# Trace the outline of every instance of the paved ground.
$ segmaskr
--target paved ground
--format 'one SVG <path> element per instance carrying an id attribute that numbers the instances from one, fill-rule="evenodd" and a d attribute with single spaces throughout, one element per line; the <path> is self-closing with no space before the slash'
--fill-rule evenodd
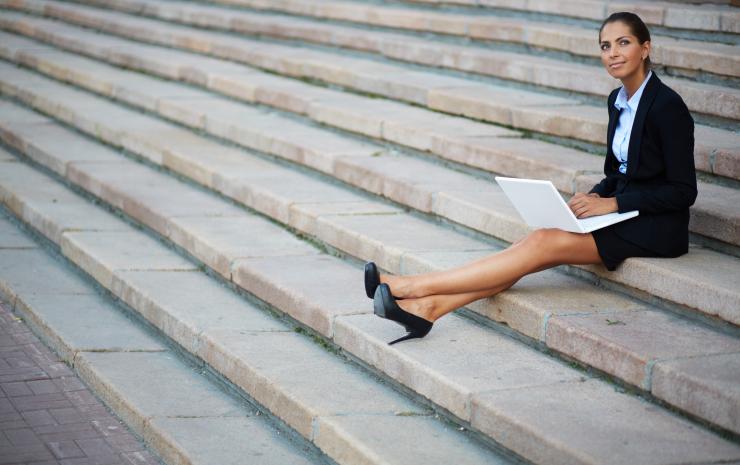
<path id="1" fill-rule="evenodd" d="M 31 333 L 27 326 L 13 315 L 0 302 L 0 464 L 57 465 L 153 465 L 161 463 L 146 450 L 142 442 L 136 439 L 118 419 L 111 415 L 103 405 L 81 382 L 77 376 Z"/>

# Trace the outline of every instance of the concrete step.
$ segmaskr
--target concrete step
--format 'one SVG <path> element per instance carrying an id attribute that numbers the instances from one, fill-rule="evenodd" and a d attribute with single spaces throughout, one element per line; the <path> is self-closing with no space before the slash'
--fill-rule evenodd
<path id="1" fill-rule="evenodd" d="M 507 52 L 488 46 L 466 44 L 460 45 L 424 37 L 336 25 L 288 16 L 257 14 L 216 6 L 219 2 L 182 3 L 170 1 L 116 0 L 76 0 L 82 4 L 117 10 L 176 23 L 243 34 L 301 41 L 377 54 L 396 60 L 513 80 L 535 85 L 604 96 L 622 84 L 609 76 L 595 59 L 600 58 L 597 27 L 586 28 L 487 16 L 462 16 L 452 13 L 433 13 L 374 6 L 366 11 L 370 18 L 386 23 L 391 27 L 410 28 L 416 31 L 468 36 L 476 39 L 522 42 L 529 46 L 557 49 L 591 58 L 589 65 L 574 63 L 573 59 L 553 58 L 534 55 L 531 49 L 520 52 Z M 654 36 L 651 60 L 660 71 L 669 66 L 671 73 L 695 74 L 700 71 L 735 78 L 740 77 L 740 46 Z M 702 84 L 690 79 L 665 77 L 666 83 L 682 95 L 692 111 L 736 119 L 740 114 L 740 92 L 732 87 Z M 375 8 L 388 10 L 394 13 L 376 15 L 371 10 Z M 40 4 L 33 7 L 40 12 L 53 4 Z M 435 15 L 434 21 L 424 16 Z M 718 98 L 725 100 L 706 102 Z"/>
<path id="2" fill-rule="evenodd" d="M 18 228 L 0 210 L 0 293 L 26 322 L 92 389 L 137 434 L 169 464 L 228 465 L 242 464 L 245 457 L 252 457 L 250 463 L 271 464 L 331 464 L 304 441 L 299 441 L 284 428 L 278 428 L 255 408 L 229 395 L 202 374 L 204 366 L 193 366 L 174 353 L 150 331 L 142 328 L 68 266 L 53 258 Z M 61 197 L 56 200 L 70 208 L 79 206 L 81 212 L 87 207 L 125 230 L 130 227 L 60 189 Z"/>
<path id="3" fill-rule="evenodd" d="M 106 94 L 223 139 L 288 160 L 349 181 L 371 191 L 383 194 L 406 205 L 418 208 L 426 202 L 432 213 L 509 241 L 519 239 L 526 231 L 525 226 L 493 183 L 478 180 L 416 160 L 387 154 L 378 146 L 345 138 L 275 115 L 271 115 L 218 97 L 199 95 L 197 90 L 178 86 L 163 88 L 164 83 L 137 81 L 126 74 L 118 76 L 121 84 L 105 83 Z M 740 321 L 739 304 L 740 296 L 734 284 L 734 272 L 739 266 L 738 258 L 695 247 L 690 255 L 670 260 L 648 259 L 630 259 L 612 274 L 599 267 L 587 267 L 591 273 L 699 311 L 735 325 Z M 107 102 L 38 76 L 11 67 L 7 71 L 3 92 L 20 97 L 30 104 L 117 146 L 124 146 L 160 165 L 173 152 L 162 140 L 162 134 L 177 134 L 184 142 L 193 138 L 187 132 L 161 122 L 151 122 L 125 127 L 100 128 L 101 122 L 90 113 L 82 114 L 78 109 L 81 101 L 88 101 L 125 121 L 131 113 Z M 388 269 L 399 272 L 400 255 L 391 259 L 383 256 L 382 240 L 368 238 L 379 251 L 369 255 L 357 251 L 349 252 L 367 259 L 376 259 Z M 196 179 L 214 175 L 214 167 L 194 167 L 191 159 L 184 171 Z M 214 184 L 209 186 L 241 201 L 249 196 L 227 185 Z M 270 215 L 288 223 L 291 211 L 284 206 L 276 206 Z M 435 183 L 413 182 L 419 170 L 428 171 Z M 375 188 L 366 187 L 372 179 L 367 172 L 371 169 L 377 173 Z M 338 239 L 324 231 L 321 240 L 334 244 Z M 707 271 L 697 278 L 697 266 Z M 34 86 L 20 84 L 31 80 Z M 64 78 L 66 71 L 54 75 Z M 360 171 L 351 168 L 358 165 L 362 167 Z M 396 178 L 391 181 L 385 180 L 391 175 Z"/>
<path id="4" fill-rule="evenodd" d="M 345 344 L 342 348 L 355 357 L 363 352 L 355 348 L 365 346 L 374 359 L 361 359 L 459 416 L 472 427 L 529 460 L 539 463 L 683 463 L 687 460 L 719 461 L 740 459 L 740 448 L 654 405 L 650 405 L 509 338 L 452 315 L 430 337 L 401 346 L 387 346 L 384 341 L 397 328 L 371 315 L 361 288 L 361 272 L 334 257 L 310 250 L 275 253 L 275 242 L 294 244 L 297 239 L 267 221 L 230 206 L 214 210 L 218 199 L 101 148 L 90 162 L 80 150 L 67 166 L 68 180 L 96 193 L 149 226 L 145 217 L 164 219 L 170 231 L 182 230 L 182 222 L 194 221 L 220 232 L 225 219 L 231 224 L 253 220 L 252 228 L 241 227 L 237 239 L 190 230 L 193 243 L 210 235 L 210 244 L 222 243 L 221 251 L 231 249 L 230 281 L 301 322 L 323 314 L 331 324 L 326 337 Z M 358 380 L 345 380 L 349 366 L 341 370 L 327 366 L 318 359 L 329 354 L 309 343 L 292 344 L 293 333 L 261 334 L 258 341 L 245 336 L 245 330 L 218 318 L 221 305 L 204 305 L 196 296 L 210 295 L 193 283 L 187 268 L 177 272 L 181 258 L 140 231 L 112 232 L 82 231 L 78 228 L 62 233 L 61 253 L 168 334 L 245 390 L 263 405 L 305 435 L 344 430 L 345 443 L 338 446 L 314 439 L 316 444 L 337 460 L 349 456 L 340 449 L 363 438 L 391 447 L 419 443 L 420 436 L 431 441 L 418 447 L 433 456 L 421 457 L 423 463 L 468 463 L 474 447 L 455 450 L 440 433 L 434 434 L 422 425 L 406 424 L 404 430 L 415 438 L 395 442 L 382 437 L 385 429 L 368 427 L 374 421 L 402 418 L 429 422 L 425 415 L 407 404 L 358 388 Z M 39 203 L 37 187 L 57 183 L 18 162 L 3 162 L 0 180 L 6 204 L 21 206 L 12 211 L 25 221 L 26 211 L 35 210 L 40 217 L 51 218 L 60 202 L 50 201 L 54 193 Z M 352 409 L 339 416 L 322 417 L 326 403 Z M 312 419 L 301 407 L 307 398 L 316 399 L 319 418 Z M 354 292 L 339 296 L 325 291 L 327 281 Z M 543 409 L 511 409 L 506 405 L 527 398 L 526 405 L 541 405 Z M 220 326 L 229 323 L 228 329 L 216 330 L 199 327 L 204 320 Z M 477 456 L 469 462 L 492 463 L 492 456 Z M 136 206 L 147 204 L 148 214 L 138 214 Z M 184 314 L 182 307 L 196 308 L 196 316 Z M 99 162 L 103 151 L 111 154 L 108 163 Z M 309 354 L 310 362 L 296 359 L 298 354 Z M 726 339 L 727 347 L 737 346 L 737 340 Z M 435 454 L 442 450 L 450 454 L 442 459 Z M 114 171 L 124 176 L 117 178 L 105 175 Z M 242 325 L 252 323 L 252 318 L 241 318 Z M 332 389 L 320 386 L 331 379 Z M 397 463 L 413 463 L 408 456 Z M 627 451 L 622 447 L 625 441 L 632 445 Z M 264 347 L 272 337 L 275 345 Z M 557 407 L 547 406 L 558 398 Z M 292 396 L 282 391 L 293 388 Z M 206 319 L 202 308 L 210 309 Z"/>
<path id="5" fill-rule="evenodd" d="M 147 41 L 239 62 L 288 76 L 315 80 L 423 106 L 430 109 L 560 137 L 566 137 L 602 144 L 606 138 L 607 114 L 603 109 L 569 99 L 421 71 L 410 70 L 405 67 L 318 51 L 264 43 L 206 31 L 80 6 L 55 4 L 46 10 L 41 3 L 33 3 L 44 10 L 43 14 L 140 41 L 147 30 Z M 697 124 L 695 153 L 698 168 L 720 175 L 740 179 L 740 142 L 735 132 Z M 42 21 L 34 24 L 25 19 L 21 33 L 43 36 L 46 31 L 66 30 L 64 26 Z M 67 46 L 76 46 L 81 41 L 66 41 Z M 13 28 L 5 20 L 2 27 Z M 104 36 L 99 42 L 107 43 Z"/>
<path id="6" fill-rule="evenodd" d="M 646 24 L 684 31 L 703 31 L 717 33 L 740 33 L 740 24 L 737 9 L 726 5 L 712 5 L 708 3 L 730 3 L 723 0 L 708 2 L 688 2 L 672 1 L 636 2 L 601 0 L 559 0 L 537 1 L 515 0 L 412 0 L 405 3 L 419 4 L 468 6 L 510 10 L 522 12 L 601 21 L 615 11 L 632 11 L 640 15 Z M 270 2 L 255 0 L 229 0 L 229 3 L 234 3 L 255 8 L 270 8 Z M 685 3 L 702 3 L 702 5 L 690 5 Z"/>
<path id="7" fill-rule="evenodd" d="M 59 250 L 68 258 L 204 364 L 194 370 L 174 367 L 171 352 L 151 353 L 151 345 L 142 349 L 116 319 L 98 333 L 90 326 L 83 332 L 78 317 L 54 318 L 63 322 L 59 338 L 64 342 L 74 334 L 86 341 L 79 350 L 70 345 L 78 371 L 141 435 L 161 447 L 173 463 L 243 463 L 248 456 L 251 463 L 334 463 L 327 459 L 307 460 L 304 442 L 308 440 L 339 464 L 410 464 L 433 463 L 498 464 L 513 463 L 440 420 L 431 413 L 325 349 L 289 325 L 248 303 L 154 239 L 122 222 L 123 228 L 117 231 L 99 231 L 81 226 L 63 231 Z M 10 195 L 48 220 L 61 215 L 51 212 L 72 197 L 85 201 L 57 183 L 17 162 L 3 162 L 3 199 Z M 38 269 L 47 277 L 54 272 L 53 260 L 32 258 L 26 250 L 12 250 L 0 259 L 0 283 L 12 290 L 19 281 L 29 294 L 38 294 Z M 205 365 L 218 372 L 267 410 L 306 439 L 292 444 L 264 424 L 264 417 L 237 404 L 201 379 Z M 59 312 L 58 302 L 65 297 L 58 293 L 21 305 L 20 294 L 15 297 L 23 312 Z M 261 232 L 281 234 L 282 230 L 263 221 Z M 193 462 L 176 461 L 185 455 L 183 449 L 193 449 Z M 92 304 L 75 295 L 86 316 Z M 155 383 L 158 393 L 140 388 Z M 19 187 L 24 181 L 35 183 L 29 190 Z M 315 253 L 305 243 L 301 253 Z M 267 250 L 256 246 L 254 253 L 259 256 Z M 47 323 L 41 314 L 42 324 L 55 328 L 55 322 Z M 71 279 L 65 274 L 50 283 Z M 97 208 L 99 214 L 116 218 Z M 6 173 L 18 176 L 9 181 Z M 92 353 L 97 347 L 106 353 Z M 722 443 L 726 453 L 733 451 Z"/>
<path id="8" fill-rule="evenodd" d="M 45 132 L 38 123 L 32 130 L 37 140 L 16 133 L 17 147 L 66 178 L 162 234 L 223 276 L 285 311 L 370 364 L 396 378 L 400 372 L 378 355 L 388 349 L 383 342 L 392 332 L 373 318 L 357 319 L 359 326 L 369 325 L 370 332 L 383 331 L 383 338 L 352 325 L 338 327 L 337 314 L 346 315 L 354 306 L 347 307 L 346 298 L 316 297 L 310 292 L 296 295 L 295 286 L 318 285 L 320 281 L 303 283 L 307 275 L 317 274 L 317 259 L 323 268 L 329 265 L 315 256 L 241 260 L 254 248 L 244 239 L 243 230 L 257 231 L 260 237 L 273 237 L 236 212 L 225 218 L 179 218 L 195 205 L 211 213 L 221 209 L 175 182 L 132 163 L 103 161 L 92 143 L 83 148 L 78 138 L 58 129 Z M 654 366 L 679 354 L 702 357 L 709 346 L 723 353 L 736 351 L 738 340 L 708 330 L 607 291 L 600 290 L 550 271 L 528 277 L 513 290 L 476 306 L 478 313 L 505 321 L 515 329 L 587 365 L 593 366 L 650 392 Z M 488 244 L 451 234 L 381 204 L 366 201 L 355 195 L 244 154 L 242 166 L 233 158 L 227 171 L 244 173 L 234 176 L 217 169 L 211 173 L 221 192 L 235 197 L 246 205 L 273 217 L 362 258 L 371 256 L 398 269 L 413 271 L 443 268 L 453 262 L 497 251 Z M 713 380 L 694 390 L 696 400 L 709 394 L 723 401 L 701 409 L 691 406 L 690 395 L 676 406 L 688 405 L 691 412 L 711 421 L 716 417 L 730 425 L 720 412 L 727 412 L 726 405 L 736 403 L 738 394 L 717 392 Z M 413 371 L 401 381 L 467 421 L 470 415 L 465 398 L 436 398 L 425 377 Z M 218 145 L 200 143 L 197 152 L 219 155 Z M 20 122 L 30 118 L 29 113 L 16 107 L 6 107 Z M 285 245 L 291 241 L 275 237 L 283 254 L 293 248 Z M 342 265 L 335 270 L 338 276 L 356 276 Z M 332 280 L 335 272 L 319 273 L 314 280 Z M 76 148 L 70 152 L 57 149 L 61 140 L 70 140 L 62 146 Z M 690 378 L 691 373 L 673 373 L 675 379 Z M 346 288 L 359 287 L 357 283 L 343 278 Z M 115 281 L 107 275 L 97 279 L 107 284 Z M 87 153 L 98 154 L 85 163 Z M 404 237 L 397 237 L 401 223 Z M 44 223 L 39 221 L 38 229 L 45 231 Z M 172 198 L 180 199 L 178 210 Z M 14 211 L 32 211 L 17 206 Z M 367 336 L 372 344 L 360 340 Z M 647 327 L 651 337 L 644 337 Z"/>

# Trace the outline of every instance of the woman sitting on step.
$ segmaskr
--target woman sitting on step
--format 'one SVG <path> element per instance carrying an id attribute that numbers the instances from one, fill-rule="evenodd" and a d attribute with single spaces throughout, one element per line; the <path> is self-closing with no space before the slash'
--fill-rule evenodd
<path id="1" fill-rule="evenodd" d="M 693 155 L 694 145 L 694 126 L 692 117 L 680 96 L 660 81 L 650 68 L 650 34 L 642 20 L 635 13 L 614 13 L 604 21 L 599 32 L 601 60 L 608 73 L 624 85 L 610 93 L 607 107 L 609 116 L 605 178 L 587 193 L 576 193 L 567 204 L 578 218 L 639 209 L 640 216 L 585 234 L 567 232 L 557 229 L 541 229 L 533 232 L 501 252 L 450 270 L 407 276 L 380 275 L 374 263 L 365 266 L 365 286 L 368 297 L 373 298 L 376 315 L 401 323 L 409 334 L 390 343 L 423 337 L 429 332 L 435 320 L 455 309 L 482 298 L 493 296 L 509 288 L 525 275 L 563 264 L 604 264 L 611 272 L 627 257 L 676 257 L 688 252 L 689 207 L 694 203 L 697 193 Z"/>

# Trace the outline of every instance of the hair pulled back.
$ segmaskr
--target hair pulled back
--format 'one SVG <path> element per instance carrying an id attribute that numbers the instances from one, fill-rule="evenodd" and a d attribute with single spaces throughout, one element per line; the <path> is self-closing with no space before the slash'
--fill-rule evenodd
<path id="1" fill-rule="evenodd" d="M 610 23 L 617 22 L 622 22 L 628 26 L 631 32 L 642 46 L 647 41 L 651 41 L 650 33 L 646 25 L 638 15 L 630 12 L 615 12 L 604 20 L 599 30 L 599 43 L 601 38 L 601 34 L 605 26 Z M 645 60 L 645 65 L 648 70 L 651 65 L 650 57 L 648 56 Z"/>

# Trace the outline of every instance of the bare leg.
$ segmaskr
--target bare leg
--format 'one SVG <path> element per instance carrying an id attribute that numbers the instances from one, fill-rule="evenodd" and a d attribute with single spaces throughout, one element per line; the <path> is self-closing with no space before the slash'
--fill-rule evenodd
<path id="1" fill-rule="evenodd" d="M 507 289 L 515 283 L 513 282 L 495 288 L 482 291 L 459 294 L 443 295 L 437 295 L 401 300 L 397 300 L 397 304 L 403 309 L 422 318 L 433 322 L 446 314 L 477 300 L 495 295 Z"/>
<path id="2" fill-rule="evenodd" d="M 558 229 L 542 229 L 533 232 L 519 242 L 500 252 L 450 270 L 407 276 L 382 275 L 380 280 L 390 286 L 392 294 L 400 299 L 409 299 L 437 295 L 447 295 L 477 293 L 498 288 L 506 284 L 515 282 L 527 274 L 562 264 L 594 264 L 602 262 L 591 234 L 582 234 L 566 232 Z"/>

